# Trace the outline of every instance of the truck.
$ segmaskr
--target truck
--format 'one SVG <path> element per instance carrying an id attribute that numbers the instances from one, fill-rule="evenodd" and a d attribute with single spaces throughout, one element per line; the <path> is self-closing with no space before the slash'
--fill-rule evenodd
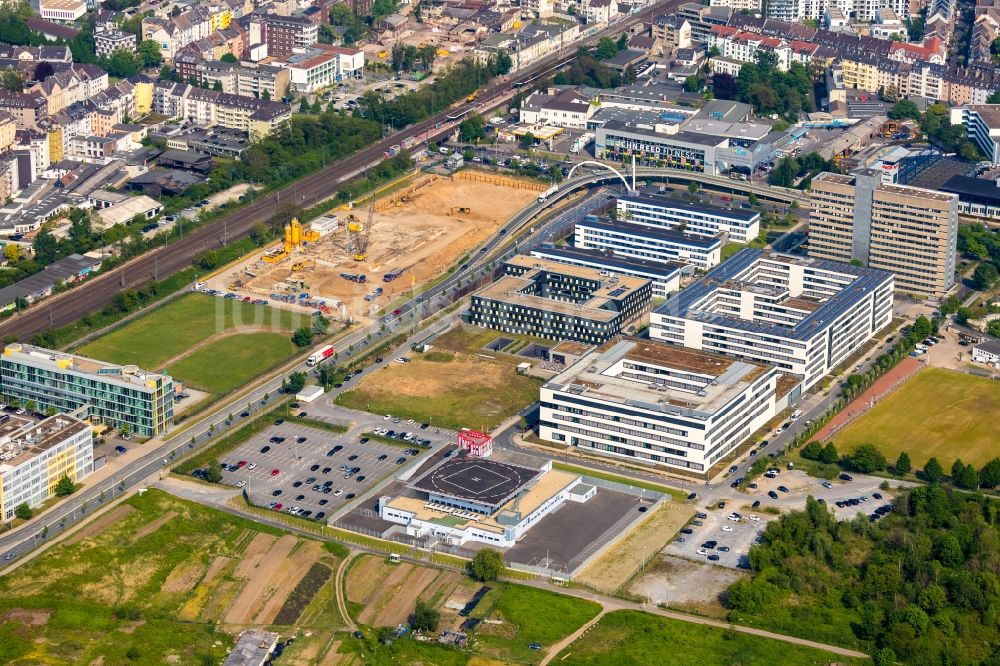
<path id="1" fill-rule="evenodd" d="M 383 274 L 383 282 L 391 282 L 400 277 L 405 269 L 403 268 L 399 268 L 387 273 Z"/>
<path id="2" fill-rule="evenodd" d="M 543 192 L 538 196 L 538 202 L 543 202 L 549 197 L 559 191 L 558 185 L 552 185 L 550 188 Z"/>
<path id="3" fill-rule="evenodd" d="M 361 284 L 364 284 L 366 281 L 366 275 L 362 274 L 341 273 L 340 276 L 345 279 Z"/>
<path id="4" fill-rule="evenodd" d="M 325 345 L 317 350 L 307 358 L 307 366 L 312 367 L 329 358 L 334 354 L 334 347 L 331 345 Z"/>
<path id="5" fill-rule="evenodd" d="M 475 101 L 478 96 L 479 93 L 478 90 L 466 96 L 466 101 L 470 103 Z"/>

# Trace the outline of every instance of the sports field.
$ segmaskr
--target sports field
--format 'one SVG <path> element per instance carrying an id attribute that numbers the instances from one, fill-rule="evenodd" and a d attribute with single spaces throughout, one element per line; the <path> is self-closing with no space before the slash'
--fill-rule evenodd
<path id="1" fill-rule="evenodd" d="M 981 377 L 944 369 L 929 367 L 921 371 L 869 411 L 832 437 L 839 451 L 847 452 L 861 443 L 871 443 L 877 446 L 891 462 L 904 450 L 908 453 L 917 468 L 933 456 L 948 470 L 955 459 L 961 458 L 965 463 L 979 467 L 998 455 L 995 424 L 1000 415 L 1000 383 Z"/>
<path id="2" fill-rule="evenodd" d="M 337 404 L 379 414 L 389 414 L 454 429 L 466 427 L 488 432 L 504 420 L 538 399 L 540 383 L 517 373 L 514 364 L 486 359 L 466 354 L 432 354 L 425 356 L 413 354 L 411 363 L 387 363 L 382 369 L 366 375 L 358 387 L 337 397 Z"/>
<path id="3" fill-rule="evenodd" d="M 294 328 L 309 324 L 309 319 L 281 309 L 256 306 L 240 301 L 220 298 L 190 292 L 75 350 L 78 354 L 113 363 L 134 364 L 151 371 L 165 371 L 179 381 L 210 393 L 223 393 L 233 390 L 297 352 L 289 339 Z"/>

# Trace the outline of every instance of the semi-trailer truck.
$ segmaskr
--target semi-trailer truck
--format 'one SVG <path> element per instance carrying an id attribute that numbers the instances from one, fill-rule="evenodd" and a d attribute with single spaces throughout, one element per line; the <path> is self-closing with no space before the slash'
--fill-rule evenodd
<path id="1" fill-rule="evenodd" d="M 307 358 L 307 366 L 311 367 L 315 366 L 322 361 L 330 357 L 334 354 L 334 347 L 331 345 L 327 345 L 320 348 Z"/>
<path id="2" fill-rule="evenodd" d="M 538 202 L 543 202 L 549 197 L 559 191 L 558 185 L 552 185 L 549 189 L 541 193 L 538 197 Z"/>

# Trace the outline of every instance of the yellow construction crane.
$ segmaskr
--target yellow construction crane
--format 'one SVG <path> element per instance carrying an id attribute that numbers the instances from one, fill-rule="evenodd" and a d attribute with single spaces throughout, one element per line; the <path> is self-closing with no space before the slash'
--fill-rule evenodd
<path id="1" fill-rule="evenodd" d="M 367 221 L 363 223 L 361 220 L 352 214 L 348 218 L 346 227 L 347 229 L 347 244 L 348 252 L 353 255 L 355 261 L 363 261 L 367 258 L 368 248 L 375 210 L 375 199 L 373 196 L 368 211 Z"/>

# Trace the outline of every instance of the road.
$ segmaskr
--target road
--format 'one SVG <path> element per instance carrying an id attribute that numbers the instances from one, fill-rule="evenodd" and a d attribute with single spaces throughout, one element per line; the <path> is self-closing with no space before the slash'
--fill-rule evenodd
<path id="1" fill-rule="evenodd" d="M 450 110 L 446 109 L 435 116 L 390 135 L 377 143 L 217 219 L 164 247 L 153 250 L 106 274 L 97 275 L 66 293 L 51 297 L 0 323 L 0 338 L 25 340 L 35 334 L 72 323 L 89 313 L 102 309 L 121 291 L 139 288 L 155 279 L 161 279 L 191 265 L 195 258 L 206 251 L 245 237 L 256 224 L 265 222 L 281 212 L 283 206 L 310 207 L 334 195 L 342 183 L 381 161 L 388 148 L 410 138 L 417 143 L 434 141 L 452 132 L 454 127 L 444 125 Z M 549 55 L 523 70 L 499 79 L 480 89 L 475 107 L 478 112 L 487 113 L 510 99 L 518 88 L 560 68 L 572 60 L 579 47 L 595 43 L 602 36 L 623 31 L 633 24 L 648 20 L 656 14 L 670 12 L 684 0 L 664 0 L 593 35 Z"/>
<path id="2" fill-rule="evenodd" d="M 607 197 L 601 190 L 558 212 L 542 224 L 532 228 L 531 222 L 555 203 L 574 194 L 577 189 L 602 182 L 609 176 L 588 174 L 566 181 L 559 191 L 544 202 L 534 202 L 512 218 L 503 235 L 499 233 L 490 238 L 464 268 L 447 275 L 442 281 L 399 306 L 401 315 L 388 317 L 352 332 L 336 343 L 339 349 L 354 348 L 352 357 L 363 356 L 368 350 L 401 333 L 414 334 L 418 332 L 422 321 L 444 310 L 464 296 L 474 285 L 473 279 L 482 269 L 488 272 L 508 257 L 551 239 L 556 229 L 564 228 L 574 220 L 607 204 Z M 223 400 L 197 424 L 182 434 L 169 437 L 161 444 L 136 450 L 140 456 L 121 469 L 109 482 L 84 488 L 31 521 L 0 537 L 0 553 L 14 557 L 22 556 L 36 545 L 55 536 L 87 516 L 94 508 L 157 475 L 176 459 L 205 446 L 240 425 L 242 420 L 239 416 L 231 423 L 227 422 L 228 415 L 234 412 L 249 411 L 251 417 L 263 410 L 268 410 L 279 401 L 282 376 L 276 376 L 241 396 L 238 406 Z M 311 371 L 302 360 L 293 370 Z M 342 353 L 340 362 L 348 363 L 350 358 Z"/>

